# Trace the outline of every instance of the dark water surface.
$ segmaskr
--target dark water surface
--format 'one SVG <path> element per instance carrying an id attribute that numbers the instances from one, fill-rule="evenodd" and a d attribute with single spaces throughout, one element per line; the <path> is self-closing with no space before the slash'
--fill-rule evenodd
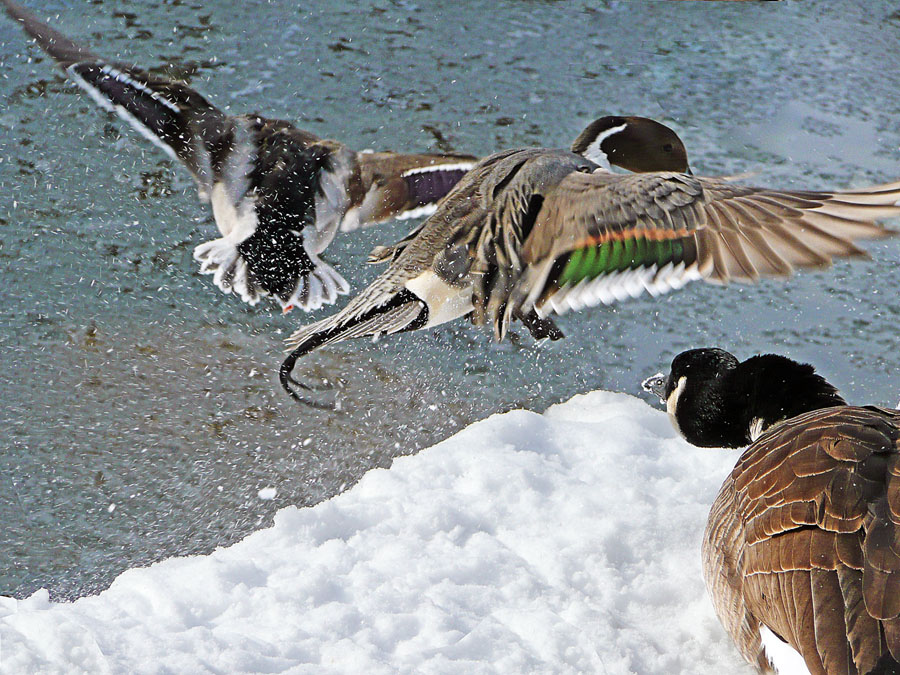
<path id="1" fill-rule="evenodd" d="M 685 348 L 715 343 L 744 356 L 771 349 L 815 363 L 853 402 L 895 404 L 898 398 L 898 240 L 869 245 L 872 261 L 839 262 L 832 271 L 802 274 L 788 283 L 724 289 L 697 284 L 658 301 L 647 298 L 562 318 L 569 339 L 537 348 L 528 336 L 495 346 L 488 331 L 457 324 L 377 343 L 356 342 L 324 350 L 301 365 L 305 373 L 340 375 L 348 381 L 344 414 L 329 414 L 294 406 L 278 388 L 275 373 L 282 356 L 281 339 L 309 317 L 267 305 L 251 308 L 217 290 L 191 259 L 192 246 L 218 235 L 185 170 L 70 87 L 6 17 L 0 19 L 0 388 L 0 595 L 25 596 L 42 586 L 61 599 L 102 591 L 122 570 L 178 554 L 206 553 L 267 524 L 280 506 L 316 504 L 352 484 L 367 470 L 429 445 L 487 414 L 523 406 L 538 410 L 585 390 L 604 388 L 638 393 L 638 382 Z M 900 25 L 896 2 L 811 0 L 778 3 L 548 2 L 518 0 L 471 2 L 253 2 L 41 0 L 38 13 L 105 56 L 185 77 L 217 105 L 234 112 L 258 111 L 362 149 L 490 151 L 521 145 L 566 146 L 587 122 L 600 114 L 633 113 L 664 119 L 683 135 L 697 174 L 755 172 L 754 183 L 797 188 L 849 187 L 900 178 Z M 327 255 L 358 289 L 378 270 L 358 266 L 370 247 L 402 237 L 410 224 L 396 223 L 337 240 Z M 278 489 L 272 501 L 257 496 L 265 486 Z"/>

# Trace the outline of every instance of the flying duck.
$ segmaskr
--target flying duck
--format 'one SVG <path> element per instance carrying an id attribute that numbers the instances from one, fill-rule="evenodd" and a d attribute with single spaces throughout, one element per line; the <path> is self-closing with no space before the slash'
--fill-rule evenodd
<path id="1" fill-rule="evenodd" d="M 795 267 L 823 267 L 835 256 L 864 255 L 853 240 L 886 236 L 890 231 L 874 223 L 875 219 L 899 215 L 900 183 L 853 190 L 827 192 L 787 191 L 743 186 L 725 179 L 692 176 L 683 143 L 671 129 L 648 118 L 607 116 L 590 123 L 568 150 L 534 148 L 502 151 L 479 161 L 417 230 L 396 245 L 374 250 L 372 260 L 391 260 L 386 270 L 335 315 L 296 331 L 287 342 L 294 350 L 281 366 L 281 384 L 295 399 L 307 401 L 294 387 L 306 388 L 290 375 L 297 358 L 318 347 L 351 338 L 377 336 L 424 328 L 466 316 L 476 325 L 491 323 L 496 341 L 503 340 L 512 319 L 520 319 L 536 338 L 563 336 L 548 316 L 602 303 L 608 304 L 647 292 L 655 296 L 697 279 L 713 283 L 754 282 L 763 276 L 787 278 Z M 611 173 L 613 165 L 636 173 Z"/>
<path id="2" fill-rule="evenodd" d="M 66 72 L 100 106 L 119 115 L 145 137 L 185 165 L 197 182 L 200 200 L 210 203 L 221 237 L 201 244 L 193 250 L 202 274 L 213 274 L 214 283 L 225 293 L 233 292 L 253 306 L 264 296 L 272 295 L 286 312 L 296 306 L 309 312 L 333 301 L 350 290 L 347 281 L 320 257 L 339 229 L 345 231 L 394 218 L 425 216 L 474 163 L 474 156 L 450 154 L 401 154 L 389 152 L 356 152 L 337 141 L 320 138 L 285 121 L 265 118 L 255 114 L 228 116 L 188 86 L 99 58 L 46 24 L 12 1 L 2 0 L 7 12 Z"/>
<path id="3" fill-rule="evenodd" d="M 783 658 L 800 658 L 812 675 L 900 674 L 900 410 L 848 406 L 837 390 L 809 366 L 772 353 L 740 361 L 722 349 L 705 348 L 683 352 L 674 358 L 669 374 L 646 379 L 642 387 L 661 398 L 677 431 L 690 443 L 704 447 L 747 447 L 723 485 L 711 509 L 704 536 L 702 554 L 705 581 L 720 620 L 745 659 L 762 673 L 795 672 Z"/>

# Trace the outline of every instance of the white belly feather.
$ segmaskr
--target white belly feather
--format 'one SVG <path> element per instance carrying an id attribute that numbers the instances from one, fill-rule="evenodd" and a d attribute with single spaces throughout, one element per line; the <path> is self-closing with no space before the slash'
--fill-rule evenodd
<path id="1" fill-rule="evenodd" d="M 220 181 L 214 184 L 211 193 L 211 204 L 215 220 L 222 235 L 236 246 L 252 235 L 256 230 L 258 222 L 254 201 L 250 197 L 245 197 L 236 205 L 231 201 L 224 183 Z"/>
<path id="2" fill-rule="evenodd" d="M 431 327 L 463 317 L 473 309 L 471 288 L 452 286 L 441 280 L 432 270 L 428 270 L 404 284 L 407 289 L 426 303 L 429 312 L 428 321 L 424 327 Z"/>

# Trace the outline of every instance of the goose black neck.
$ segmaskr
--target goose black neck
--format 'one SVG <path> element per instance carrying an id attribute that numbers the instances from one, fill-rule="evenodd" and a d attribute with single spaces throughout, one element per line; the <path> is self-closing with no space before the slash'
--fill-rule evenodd
<path id="1" fill-rule="evenodd" d="M 753 441 L 752 431 L 759 433 L 779 422 L 813 410 L 829 407 L 847 405 L 836 388 L 815 372 L 814 367 L 778 355 L 768 354 L 753 357 L 703 382 L 692 381 L 688 378 L 677 406 L 677 420 L 683 435 L 693 444 L 706 447 L 744 447 Z"/>

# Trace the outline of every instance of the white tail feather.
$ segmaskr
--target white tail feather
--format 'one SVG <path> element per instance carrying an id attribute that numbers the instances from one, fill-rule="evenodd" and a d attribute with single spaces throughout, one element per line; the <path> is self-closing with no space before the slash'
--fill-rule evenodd
<path id="1" fill-rule="evenodd" d="M 343 277 L 328 264 L 314 256 L 310 256 L 315 265 L 314 269 L 305 276 L 300 278 L 293 294 L 285 301 L 278 299 L 284 309 L 295 306 L 307 311 L 311 311 L 319 308 L 326 304 L 333 304 L 337 299 L 339 295 L 346 295 L 349 291 L 349 284 Z"/>
<path id="2" fill-rule="evenodd" d="M 200 264 L 200 274 L 213 274 L 213 280 L 216 286 L 226 294 L 233 292 L 250 305 L 255 305 L 266 292 L 256 286 L 250 278 L 246 262 L 240 254 L 234 244 L 228 238 L 219 238 L 199 245 L 194 249 L 193 256 Z"/>

